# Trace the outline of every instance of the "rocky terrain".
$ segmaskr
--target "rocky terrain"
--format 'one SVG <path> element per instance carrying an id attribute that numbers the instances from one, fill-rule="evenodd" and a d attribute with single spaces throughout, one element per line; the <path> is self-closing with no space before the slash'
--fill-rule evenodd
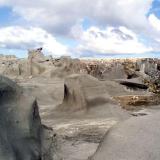
<path id="1" fill-rule="evenodd" d="M 32 159 L 37 160 L 41 159 L 46 160 L 51 160 L 53 156 L 51 151 L 54 144 L 53 140 L 54 136 L 52 134 L 52 129 L 47 127 L 41 123 L 41 119 L 39 115 L 39 111 L 37 102 L 35 98 L 30 95 L 24 89 L 19 86 L 14 82 L 7 78 L 2 76 L 0 76 L 0 114 L 0 122 L 1 120 L 0 127 L 0 159 L 7 160 L 11 159 L 18 160 L 22 159 L 25 160 Z"/>
<path id="2" fill-rule="evenodd" d="M 0 75 L 1 73 L 0 84 L 1 105 L 0 142 L 0 159 L 8 160 L 12 159 L 17 160 L 75 160 L 86 160 L 90 159 L 99 160 L 138 160 L 142 159 L 147 160 L 160 160 L 158 148 L 160 147 L 158 140 L 159 140 L 159 117 L 160 101 L 159 97 L 160 87 L 160 61 L 157 59 L 116 59 L 86 60 L 72 59 L 68 57 L 52 58 L 54 57 L 44 55 L 41 48 L 28 51 L 28 58 L 24 59 L 19 59 L 14 56 L 0 56 Z"/>

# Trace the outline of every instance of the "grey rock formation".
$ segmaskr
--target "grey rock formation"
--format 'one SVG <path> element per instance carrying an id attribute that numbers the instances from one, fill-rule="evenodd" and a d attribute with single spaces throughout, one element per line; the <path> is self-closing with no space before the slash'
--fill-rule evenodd
<path id="1" fill-rule="evenodd" d="M 112 67 L 108 70 L 105 70 L 103 73 L 103 79 L 108 80 L 119 79 L 123 78 L 122 79 L 127 77 L 127 76 L 124 69 L 123 65 L 119 63 L 115 63 L 115 65 L 113 62 L 113 66 L 110 66 Z"/>
<path id="2" fill-rule="evenodd" d="M 18 59 L 16 57 L 12 56 L 7 56 L 1 55 L 0 58 L 0 74 L 8 75 L 12 76 L 14 75 L 18 76 L 19 74 L 19 66 Z"/>
<path id="3" fill-rule="evenodd" d="M 153 59 L 145 59 L 141 60 L 141 63 L 139 64 L 140 70 L 140 72 L 147 74 L 151 71 L 156 71 L 157 69 L 157 64 L 154 62 L 157 62 Z"/>
<path id="4" fill-rule="evenodd" d="M 44 133 L 48 130 L 41 124 L 41 120 L 40 118 L 38 109 L 38 105 L 34 97 L 29 96 L 28 94 L 23 91 L 21 87 L 20 87 L 15 83 L 7 78 L 0 76 L 0 159 L 3 160 L 51 160 L 53 156 L 44 149 L 44 145 L 48 146 L 52 143 L 51 141 L 44 144 L 44 140 L 48 138 Z"/>
<path id="5" fill-rule="evenodd" d="M 55 59 L 53 63 L 54 63 L 55 69 L 52 69 L 51 73 L 51 77 L 57 77 L 64 78 L 69 75 L 76 73 L 80 73 L 81 68 L 80 64 L 80 60 L 76 59 L 72 59 L 71 57 L 63 57 L 65 56 L 61 57 L 60 59 Z"/>
<path id="6" fill-rule="evenodd" d="M 86 110 L 90 108 L 88 107 L 95 106 L 101 104 L 107 103 L 112 101 L 110 97 L 107 92 L 105 85 L 97 79 L 89 75 L 85 74 L 74 74 L 69 76 L 65 79 L 64 90 L 64 98 L 63 103 L 58 107 L 66 110 L 73 110 L 71 111 L 80 110 Z"/>
<path id="7" fill-rule="evenodd" d="M 160 158 L 160 154 L 159 150 L 160 146 L 159 139 L 160 131 L 159 129 L 160 125 L 159 120 L 160 122 L 160 113 L 158 112 L 159 113 L 148 116 L 145 116 L 137 118 L 132 118 L 112 128 L 106 135 L 103 141 L 100 145 L 95 155 L 90 159 L 95 160 L 159 160 Z"/>
<path id="8" fill-rule="evenodd" d="M 50 57 L 44 56 L 44 54 L 42 52 L 42 48 L 37 48 L 39 49 L 29 50 L 28 53 L 28 58 L 26 59 L 19 59 L 15 57 L 11 56 L 5 56 L 1 55 L 0 58 L 0 73 L 9 77 L 18 77 L 20 76 L 24 78 L 25 77 L 33 76 L 46 75 L 46 74 L 45 73 L 49 71 L 50 71 L 51 66 L 52 68 L 54 67 L 52 62 L 52 58 Z M 47 75 L 47 76 L 51 76 L 49 75 Z"/>
<path id="9" fill-rule="evenodd" d="M 29 67 L 30 75 L 37 76 L 43 74 L 48 68 L 49 70 L 49 66 L 51 62 L 50 63 L 50 59 L 47 59 L 42 52 L 42 48 L 40 48 L 33 50 L 29 50 L 28 55 L 28 59 Z"/>

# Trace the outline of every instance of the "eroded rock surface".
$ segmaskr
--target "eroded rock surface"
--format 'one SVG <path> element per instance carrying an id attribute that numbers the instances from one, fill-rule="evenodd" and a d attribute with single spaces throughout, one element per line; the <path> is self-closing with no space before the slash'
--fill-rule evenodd
<path id="1" fill-rule="evenodd" d="M 111 103 L 111 98 L 108 94 L 105 85 L 97 79 L 89 75 L 85 74 L 73 74 L 65 79 L 64 88 L 64 98 L 63 103 L 58 107 L 65 110 L 74 110 L 72 111 L 79 110 L 86 110 L 90 108 L 88 107 L 91 107 L 109 102 Z"/>
<path id="2" fill-rule="evenodd" d="M 36 101 L 34 97 L 30 96 L 26 93 L 24 92 L 22 88 L 18 86 L 18 85 L 7 78 L 0 76 L 0 159 L 7 160 L 38 160 L 42 159 L 47 160 L 52 160 L 52 156 L 50 152 L 48 155 L 47 151 L 43 149 L 44 145 L 48 145 L 53 142 L 41 143 L 46 139 L 44 138 L 49 138 L 44 134 L 47 130 L 42 126 L 41 121 L 39 114 L 37 101 Z"/>
<path id="3" fill-rule="evenodd" d="M 112 128 L 106 135 L 103 141 L 95 154 L 91 159 L 94 160 L 159 160 L 160 158 L 160 154 L 159 150 L 160 146 L 159 139 L 160 129 L 159 131 L 160 123 L 159 124 L 160 117 L 160 113 L 158 113 L 151 116 L 145 116 L 137 118 L 132 118 Z"/>
<path id="4" fill-rule="evenodd" d="M 156 59 L 123 59 L 101 60 L 80 60 L 69 57 L 52 58 L 51 56 L 45 56 L 42 51 L 42 47 L 38 49 L 29 50 L 28 58 L 21 59 L 11 56 L 0 56 L 0 73 L 14 79 L 22 87 L 20 87 L 13 82 L 4 78 L 0 84 L 2 96 L 1 106 L 1 119 L 5 120 L 1 125 L 1 131 L 4 126 L 4 132 L 0 133 L 3 137 L 1 141 L 0 153 L 4 160 L 11 158 L 17 160 L 41 159 L 48 160 L 52 159 L 69 160 L 85 160 L 95 152 L 99 144 L 103 139 L 103 137 L 107 131 L 112 132 L 111 127 L 133 116 L 139 117 L 154 114 L 160 109 L 160 105 L 155 103 L 159 102 L 159 97 L 155 98 L 151 92 L 158 93 L 160 62 Z M 39 118 L 38 105 L 41 118 Z M 11 124 L 7 129 L 6 124 Z M 124 128 L 125 131 L 131 128 Z M 43 126 L 42 123 L 50 127 Z M 134 146 L 139 143 L 137 141 Z M 126 137 L 128 136 L 126 131 Z M 56 141 L 56 147 L 54 143 Z M 127 121 L 127 126 L 129 126 Z"/>

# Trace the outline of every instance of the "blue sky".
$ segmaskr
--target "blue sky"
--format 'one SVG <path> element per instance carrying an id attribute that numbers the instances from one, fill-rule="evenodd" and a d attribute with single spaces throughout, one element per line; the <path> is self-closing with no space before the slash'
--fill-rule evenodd
<path id="1" fill-rule="evenodd" d="M 0 18 L 1 22 L 0 25 L 2 26 L 9 25 L 9 24 L 12 19 L 11 16 L 12 18 L 12 14 L 10 9 L 6 7 L 0 7 Z"/>
<path id="2" fill-rule="evenodd" d="M 150 10 L 150 12 L 155 14 L 159 19 L 160 17 L 160 1 L 159 0 L 155 0 L 154 2 L 153 0 L 152 6 Z"/>
<path id="3" fill-rule="evenodd" d="M 44 54 L 51 54 L 55 56 L 69 55 L 73 57 L 92 57 L 96 58 L 103 57 L 115 58 L 144 57 L 160 57 L 160 0 L 130 0 L 126 1 L 122 0 L 112 0 L 112 4 L 110 0 L 86 0 L 85 2 L 82 0 L 57 0 L 53 1 L 47 0 L 41 0 L 38 4 L 34 1 L 16 0 L 0 0 L 0 54 L 14 54 L 19 57 L 27 57 L 27 49 L 39 47 L 44 47 Z"/>

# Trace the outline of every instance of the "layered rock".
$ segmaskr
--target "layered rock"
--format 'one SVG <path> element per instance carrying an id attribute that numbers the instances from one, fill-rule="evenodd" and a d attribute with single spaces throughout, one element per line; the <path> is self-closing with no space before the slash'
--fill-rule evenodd
<path id="1" fill-rule="evenodd" d="M 146 95 L 131 95 L 119 96 L 115 96 L 114 99 L 119 102 L 122 107 L 123 108 L 127 110 L 133 111 L 135 110 L 139 110 L 145 108 L 149 108 L 150 106 L 159 105 L 160 103 L 160 97 L 156 95 L 151 95 L 153 94 L 149 95 L 150 94 Z"/>

